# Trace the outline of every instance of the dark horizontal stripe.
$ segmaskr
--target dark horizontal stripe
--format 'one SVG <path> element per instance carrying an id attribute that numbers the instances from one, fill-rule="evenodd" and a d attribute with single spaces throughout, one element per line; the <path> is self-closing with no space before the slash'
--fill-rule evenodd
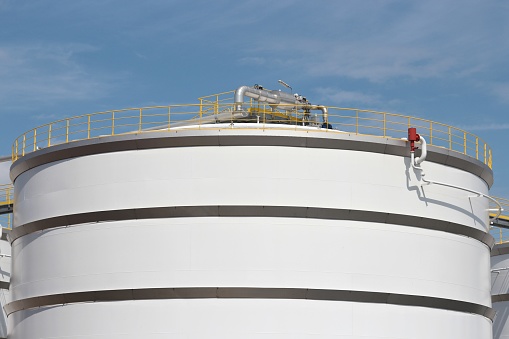
<path id="1" fill-rule="evenodd" d="M 0 205 L 0 215 L 5 214 L 12 213 L 13 211 L 13 205 L 12 203 L 10 204 Z"/>
<path id="2" fill-rule="evenodd" d="M 509 243 L 505 243 L 503 244 L 496 244 L 493 248 L 491 252 L 491 256 L 493 257 L 495 256 L 509 254 Z"/>
<path id="3" fill-rule="evenodd" d="M 12 165 L 10 175 L 13 182 L 17 176 L 30 169 L 41 165 L 56 161 L 83 156 L 123 151 L 163 148 L 211 146 L 266 146 L 297 147 L 347 150 L 369 152 L 409 157 L 409 149 L 405 142 L 398 139 L 384 138 L 346 133 L 340 133 L 328 132 L 332 136 L 323 138 L 313 137 L 283 136 L 271 135 L 250 135 L 242 134 L 239 130 L 239 135 L 204 135 L 182 136 L 183 132 L 188 134 L 193 131 L 172 131 L 170 132 L 155 132 L 123 135 L 97 138 L 52 146 L 23 156 Z M 427 161 L 441 164 L 467 171 L 480 177 L 491 187 L 493 183 L 493 173 L 491 169 L 480 161 L 460 153 L 439 147 L 428 146 Z"/>
<path id="4" fill-rule="evenodd" d="M 497 295 L 492 295 L 492 303 L 499 302 L 509 301 L 509 294 L 501 294 Z"/>
<path id="5" fill-rule="evenodd" d="M 11 242 L 20 237 L 34 232 L 57 227 L 99 222 L 144 219 L 191 217 L 269 217 L 302 218 L 372 222 L 414 227 L 431 230 L 435 230 L 470 237 L 482 242 L 490 248 L 494 245 L 494 238 L 489 234 L 477 229 L 459 224 L 441 220 L 407 215 L 369 211 L 341 209 L 303 207 L 283 206 L 182 206 L 180 207 L 160 207 L 102 211 L 90 212 L 49 218 L 36 221 L 15 227 L 9 234 Z"/>
<path id="6" fill-rule="evenodd" d="M 0 281 L 0 289 L 4 289 L 8 290 L 10 285 L 10 283 L 6 281 Z"/>
<path id="7" fill-rule="evenodd" d="M 493 320 L 495 314 L 494 310 L 486 306 L 463 301 L 423 296 L 377 292 L 339 290 L 288 288 L 207 287 L 196 287 L 194 288 L 156 288 L 94 291 L 67 293 L 28 298 L 14 301 L 6 305 L 4 309 L 8 315 L 18 311 L 32 308 L 48 306 L 87 302 L 104 302 L 134 300 L 197 299 L 290 299 L 336 301 L 387 304 L 405 306 L 423 307 L 469 313 L 481 315 Z"/>

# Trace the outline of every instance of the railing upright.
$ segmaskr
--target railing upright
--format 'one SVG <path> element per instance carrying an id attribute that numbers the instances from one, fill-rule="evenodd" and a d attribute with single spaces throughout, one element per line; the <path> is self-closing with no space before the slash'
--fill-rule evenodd
<path id="1" fill-rule="evenodd" d="M 451 127 L 448 127 L 449 144 L 449 149 L 452 150 L 452 136 Z"/>
<path id="2" fill-rule="evenodd" d="M 467 152 L 467 135 L 465 131 L 463 134 L 463 140 L 464 152 L 463 152 L 466 156 Z"/>
<path id="3" fill-rule="evenodd" d="M 139 126 L 138 131 L 141 132 L 142 128 L 142 117 L 143 111 L 141 107 L 139 110 Z"/>
<path id="4" fill-rule="evenodd" d="M 91 116 L 89 113 L 87 116 L 87 139 L 90 139 L 91 127 Z"/>
<path id="5" fill-rule="evenodd" d="M 383 137 L 386 137 L 386 114 L 384 111 L 383 116 Z"/>
<path id="6" fill-rule="evenodd" d="M 33 142 L 33 151 L 35 152 L 37 149 L 37 128 L 34 129 Z"/>
<path id="7" fill-rule="evenodd" d="M 359 112 L 360 111 L 356 110 L 356 133 L 358 136 L 359 132 Z"/>
<path id="8" fill-rule="evenodd" d="M 487 145 L 485 142 L 484 147 L 484 164 L 487 164 Z"/>
<path id="9" fill-rule="evenodd" d="M 51 146 L 52 130 L 52 124 L 49 124 L 48 129 L 48 141 L 47 146 L 49 147 Z"/>
<path id="10" fill-rule="evenodd" d="M 476 159 L 479 160 L 479 139 L 480 138 L 476 137 Z"/>
<path id="11" fill-rule="evenodd" d="M 66 119 L 66 143 L 70 142 L 69 141 L 69 127 L 70 123 L 69 119 Z"/>
<path id="12" fill-rule="evenodd" d="M 115 135 L 115 112 L 113 111 L 111 111 L 111 134 L 112 136 Z"/>
<path id="13" fill-rule="evenodd" d="M 432 146 L 433 144 L 433 122 L 430 121 L 430 128 L 429 126 L 430 132 L 430 140 L 429 142 Z"/>
<path id="14" fill-rule="evenodd" d="M 168 106 L 168 129 L 170 129 L 171 115 L 171 106 Z"/>

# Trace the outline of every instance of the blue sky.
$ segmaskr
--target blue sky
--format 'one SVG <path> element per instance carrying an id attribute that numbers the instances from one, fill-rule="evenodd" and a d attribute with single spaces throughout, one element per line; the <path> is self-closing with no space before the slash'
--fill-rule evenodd
<path id="1" fill-rule="evenodd" d="M 495 180 L 492 194 L 509 197 L 509 153 L 505 136 L 509 134 L 509 1 L 390 0 L 240 1 L 150 1 L 104 0 L 100 1 L 62 0 L 45 1 L 0 0 L 0 151 L 0 156 L 10 154 L 12 141 L 20 134 L 34 127 L 64 117 L 112 109 L 181 103 L 195 103 L 197 97 L 258 83 L 270 88 L 278 88 L 277 79 L 283 79 L 314 103 L 386 111 L 424 118 L 463 128 L 480 136 L 493 148 Z M 7 182 L 5 164 L 0 164 L 0 182 Z"/>

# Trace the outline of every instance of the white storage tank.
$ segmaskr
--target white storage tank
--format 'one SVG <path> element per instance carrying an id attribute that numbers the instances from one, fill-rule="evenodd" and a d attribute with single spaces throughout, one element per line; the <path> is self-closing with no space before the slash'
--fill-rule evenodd
<path id="1" fill-rule="evenodd" d="M 7 233 L 5 233 L 9 231 L 4 229 L 4 225 L 7 226 L 8 216 L 7 218 L 5 214 L 0 216 L 0 306 L 2 307 L 2 311 L 0 313 L 0 339 L 7 338 L 7 314 L 3 309 L 10 300 L 9 288 L 11 272 L 11 247 L 9 242 L 7 239 Z"/>
<path id="2" fill-rule="evenodd" d="M 493 333 L 494 339 L 500 339 L 509 338 L 509 286 L 509 243 L 502 243 L 494 246 L 491 256 L 492 272 L 492 295 L 493 307 L 497 312 L 494 320 Z"/>
<path id="3" fill-rule="evenodd" d="M 427 179 L 452 185 L 422 184 L 420 171 L 411 166 L 409 142 L 400 139 L 347 133 L 320 127 L 262 123 L 258 121 L 214 124 L 102 137 L 59 144 L 21 156 L 10 169 L 15 188 L 14 228 L 11 234 L 13 257 L 12 302 L 7 305 L 10 339 L 41 338 L 333 338 L 380 338 L 491 339 L 493 313 L 490 291 L 490 252 L 494 240 L 488 233 L 488 200 L 469 191 L 486 194 L 493 180 L 491 169 L 481 161 L 445 148 L 428 146 L 426 160 L 421 164 Z"/>

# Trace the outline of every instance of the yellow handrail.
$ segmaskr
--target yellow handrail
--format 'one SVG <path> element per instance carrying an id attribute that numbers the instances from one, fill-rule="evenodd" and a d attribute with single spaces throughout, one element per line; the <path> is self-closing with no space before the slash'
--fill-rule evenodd
<path id="1" fill-rule="evenodd" d="M 12 160 L 15 161 L 25 155 L 45 147 L 86 139 L 91 139 L 123 134 L 170 130 L 174 124 L 188 121 L 198 128 L 214 128 L 214 124 L 201 122 L 204 117 L 225 113 L 234 112 L 232 91 L 199 98 L 199 104 L 156 106 L 105 111 L 62 119 L 37 127 L 22 134 L 14 142 L 12 149 Z M 461 129 L 437 122 L 393 113 L 359 109 L 334 107 L 329 106 L 326 125 L 331 125 L 333 129 L 321 128 L 316 131 L 368 135 L 398 139 L 406 137 L 408 126 L 416 127 L 419 134 L 427 138 L 429 144 L 461 153 L 478 160 L 492 168 L 492 150 L 483 140 L 475 135 Z M 244 109 L 258 116 L 258 121 L 299 125 L 304 123 L 311 116 L 301 106 L 296 109 L 294 105 L 285 110 L 276 111 L 270 106 L 251 100 L 244 103 Z M 253 124 L 252 128 L 265 128 L 265 124 Z M 314 118 L 321 125 L 321 117 Z"/>
<path id="2" fill-rule="evenodd" d="M 11 205 L 13 202 L 13 188 L 12 184 L 4 184 L 0 185 L 0 206 L 5 205 Z"/>
<path id="3" fill-rule="evenodd" d="M 7 207 L 8 206 L 13 204 L 13 188 L 12 184 L 2 184 L 4 185 L 0 185 L 0 207 L 3 206 Z M 4 229 L 11 229 L 12 227 L 12 213 L 6 213 L 8 214 L 4 214 L 0 215 L 0 223 Z"/>
<path id="4" fill-rule="evenodd" d="M 495 239 L 498 244 L 509 242 L 509 229 L 505 228 L 497 227 L 492 227 L 490 232 Z M 500 221 L 505 222 L 509 225 L 509 199 L 506 199 L 497 197 L 493 197 L 499 202 L 503 209 L 503 211 L 499 218 Z M 490 213 L 490 217 L 495 217 L 497 213 Z M 495 207 L 494 205 L 490 207 Z"/>

